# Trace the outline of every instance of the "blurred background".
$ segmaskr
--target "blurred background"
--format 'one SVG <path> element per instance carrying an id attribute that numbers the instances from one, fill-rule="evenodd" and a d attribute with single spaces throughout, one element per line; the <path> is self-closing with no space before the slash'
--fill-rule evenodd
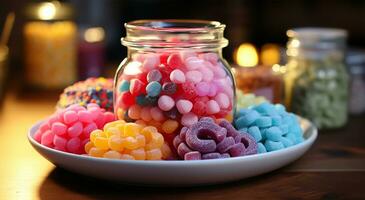
<path id="1" fill-rule="evenodd" d="M 229 46 L 223 49 L 223 56 L 233 66 L 251 67 L 261 65 L 270 66 L 270 70 L 285 73 L 284 65 L 288 62 L 286 50 L 288 41 L 287 30 L 297 27 L 327 27 L 344 29 L 348 32 L 347 45 L 347 55 L 355 51 L 355 58 L 346 56 L 347 63 L 346 68 L 350 76 L 354 73 L 359 80 L 354 90 L 359 91 L 354 110 L 356 114 L 364 114 L 364 72 L 365 54 L 361 51 L 365 46 L 365 30 L 363 26 L 365 18 L 365 1 L 349 0 L 335 0 L 331 1 L 323 0 L 228 0 L 187 0 L 183 1 L 171 0 L 72 0 L 49 3 L 38 1 L 7 1 L 3 0 L 0 4 L 0 24 L 4 37 L 0 54 L 1 70 L 1 100 L 8 91 L 23 95 L 29 93 L 37 95 L 43 91 L 57 91 L 56 94 L 69 84 L 92 76 L 100 76 L 113 77 L 118 64 L 126 57 L 127 49 L 121 45 L 120 38 L 125 35 L 124 23 L 135 19 L 202 19 L 219 21 L 227 25 L 224 36 L 230 41 Z M 39 72 L 34 63 L 43 63 L 46 72 Z M 239 82 L 239 76 L 237 81 L 240 88 L 251 91 L 253 86 L 248 86 Z M 284 102 L 283 98 L 275 98 L 275 93 L 271 100 L 275 102 Z M 279 96 L 283 96 L 284 89 L 281 87 Z M 52 69 L 46 67 L 53 62 Z M 257 95 L 266 95 L 258 92 Z M 42 79 L 42 73 L 46 74 Z M 356 69 L 352 70 L 353 65 Z M 9 36 L 7 40 L 7 31 Z"/>

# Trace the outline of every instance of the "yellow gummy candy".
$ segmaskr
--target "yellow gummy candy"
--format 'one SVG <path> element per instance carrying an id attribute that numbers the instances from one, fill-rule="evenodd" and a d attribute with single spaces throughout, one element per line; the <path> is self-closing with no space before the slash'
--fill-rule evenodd
<path id="1" fill-rule="evenodd" d="M 106 135 L 108 138 L 115 135 L 120 136 L 120 133 L 117 127 L 110 127 L 105 131 L 104 131 Z"/>
<path id="2" fill-rule="evenodd" d="M 90 140 L 88 143 L 86 143 L 84 148 L 86 153 L 89 153 L 90 149 L 95 146 L 93 144 Z"/>
<path id="3" fill-rule="evenodd" d="M 145 149 L 148 150 L 154 149 L 157 148 L 161 148 L 164 142 L 164 138 L 163 137 L 160 133 L 156 132 L 151 134 L 152 138 L 149 143 L 146 144 Z"/>
<path id="4" fill-rule="evenodd" d="M 163 132 L 167 133 L 168 134 L 172 133 L 178 128 L 179 124 L 177 121 L 173 120 L 167 120 L 162 124 L 162 128 Z"/>
<path id="5" fill-rule="evenodd" d="M 98 136 L 100 137 L 96 137 L 94 141 L 94 142 L 95 147 L 99 147 L 98 148 L 106 150 L 109 149 L 108 140 L 106 137 L 102 137 Z"/>
<path id="6" fill-rule="evenodd" d="M 124 148 L 129 149 L 134 149 L 138 148 L 138 143 L 136 139 L 132 137 L 125 137 L 127 138 L 122 138 L 122 144 Z"/>
<path id="7" fill-rule="evenodd" d="M 103 155 L 106 151 L 106 150 L 95 147 L 94 147 L 90 148 L 90 149 L 88 154 L 93 157 L 102 157 Z"/>
<path id="8" fill-rule="evenodd" d="M 152 139 L 152 133 L 154 133 L 158 132 L 156 128 L 152 126 L 148 126 L 144 128 L 143 128 L 141 132 L 141 134 L 145 136 L 146 142 L 147 143 L 149 143 Z"/>
<path id="9" fill-rule="evenodd" d="M 125 121 L 123 120 L 119 120 L 111 122 L 110 122 L 104 125 L 104 129 L 102 130 L 106 131 L 110 128 L 112 127 L 116 127 L 117 125 L 121 125 L 125 124 Z"/>
<path id="10" fill-rule="evenodd" d="M 116 135 L 112 136 L 111 136 L 108 141 L 108 145 L 110 149 L 117 151 L 122 151 L 123 149 L 122 139 L 118 136 L 114 136 Z"/>
<path id="11" fill-rule="evenodd" d="M 144 149 L 142 148 L 138 148 L 140 149 L 137 149 L 130 151 L 130 155 L 132 156 L 137 160 L 145 160 L 146 158 L 146 153 Z"/>
<path id="12" fill-rule="evenodd" d="M 172 152 L 168 144 L 166 142 L 162 145 L 161 149 L 162 157 L 163 159 L 167 159 L 171 157 L 172 156 Z"/>
<path id="13" fill-rule="evenodd" d="M 132 136 L 133 137 L 135 136 L 141 131 L 142 127 L 141 125 L 134 123 L 126 123 L 124 126 L 124 131 L 122 135 L 124 137 Z"/>
<path id="14" fill-rule="evenodd" d="M 146 140 L 144 136 L 140 134 L 139 133 L 136 137 L 137 142 L 139 147 L 144 147 L 146 143 Z"/>
<path id="15" fill-rule="evenodd" d="M 120 159 L 125 160 L 134 160 L 136 159 L 132 156 L 128 154 L 122 154 Z"/>
<path id="16" fill-rule="evenodd" d="M 98 137 L 105 135 L 103 131 L 97 129 L 97 130 L 92 131 L 90 134 L 90 141 L 94 143 L 95 143 L 95 138 Z"/>
<path id="17" fill-rule="evenodd" d="M 118 151 L 110 150 L 112 151 L 108 151 L 105 153 L 103 155 L 104 158 L 115 159 L 120 159 L 121 157 L 121 153 L 117 152 Z"/>
<path id="18" fill-rule="evenodd" d="M 162 153 L 160 149 L 153 149 L 146 151 L 146 159 L 149 160 L 161 160 L 162 156 Z"/>

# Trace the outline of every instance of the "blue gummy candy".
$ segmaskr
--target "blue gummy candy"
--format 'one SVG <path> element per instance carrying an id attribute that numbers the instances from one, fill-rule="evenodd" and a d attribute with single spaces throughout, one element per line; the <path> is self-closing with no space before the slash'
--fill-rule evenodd
<path id="1" fill-rule="evenodd" d="M 148 96 L 152 97 L 156 97 L 160 94 L 161 90 L 161 84 L 159 82 L 153 81 L 149 83 L 146 87 L 146 91 L 148 95 Z"/>
<path id="2" fill-rule="evenodd" d="M 281 119 L 280 115 L 274 115 L 276 116 L 272 116 L 272 125 L 274 126 L 278 126 L 282 124 L 282 117 Z"/>
<path id="3" fill-rule="evenodd" d="M 282 142 L 285 148 L 292 146 L 294 143 L 290 140 L 284 137 L 281 137 L 280 140 L 281 144 Z"/>
<path id="4" fill-rule="evenodd" d="M 272 125 L 272 119 L 269 117 L 268 117 L 262 116 L 264 117 L 260 117 L 256 120 L 255 121 L 255 125 L 261 128 L 263 128 L 268 127 Z"/>
<path id="5" fill-rule="evenodd" d="M 268 114 L 271 113 L 272 110 L 274 110 L 271 104 L 266 102 L 265 102 L 263 103 L 262 103 L 258 105 L 253 107 L 253 109 L 260 113 L 264 114 Z"/>
<path id="6" fill-rule="evenodd" d="M 266 150 L 269 152 L 279 150 L 284 148 L 284 145 L 280 142 L 275 142 L 270 140 L 266 140 L 265 143 Z"/>
<path id="7" fill-rule="evenodd" d="M 257 119 L 260 117 L 259 113 L 257 113 L 257 112 L 253 110 L 254 111 L 252 111 L 248 113 L 243 116 L 239 117 L 235 122 L 236 128 L 239 129 L 246 127 L 250 125 Z"/>
<path id="8" fill-rule="evenodd" d="M 120 85 L 119 88 L 119 90 L 120 92 L 129 91 L 130 87 L 130 82 L 125 80 L 123 80 Z"/>
<path id="9" fill-rule="evenodd" d="M 147 105 L 147 103 L 146 99 L 144 95 L 140 95 L 136 97 L 136 103 L 141 106 L 143 106 Z"/>
<path id="10" fill-rule="evenodd" d="M 281 135 L 282 137 L 282 132 L 279 128 L 274 126 L 275 127 L 272 127 L 268 128 L 263 131 L 265 134 L 267 140 L 270 140 L 276 142 L 280 141 Z"/>
<path id="11" fill-rule="evenodd" d="M 240 117 L 246 115 L 246 114 L 251 112 L 251 110 L 249 109 L 240 109 L 236 114 L 237 117 Z"/>
<path id="12" fill-rule="evenodd" d="M 262 138 L 260 130 L 257 126 L 251 126 L 247 131 L 254 139 L 255 137 L 256 142 L 260 142 L 258 141 L 262 140 Z"/>
<path id="13" fill-rule="evenodd" d="M 283 134 L 287 134 L 289 131 L 289 126 L 287 124 L 283 124 L 279 126 L 279 127 Z"/>
<path id="14" fill-rule="evenodd" d="M 262 143 L 258 143 L 257 146 L 258 144 L 258 153 L 266 153 L 267 151 L 265 147 Z"/>
<path id="15" fill-rule="evenodd" d="M 276 111 L 281 114 L 283 113 L 287 113 L 286 112 L 285 106 L 284 106 L 281 104 L 277 104 L 274 106 Z"/>
<path id="16" fill-rule="evenodd" d="M 287 134 L 284 136 L 284 137 L 291 141 L 293 144 L 296 144 L 296 136 L 293 134 L 289 134 L 291 133 Z"/>

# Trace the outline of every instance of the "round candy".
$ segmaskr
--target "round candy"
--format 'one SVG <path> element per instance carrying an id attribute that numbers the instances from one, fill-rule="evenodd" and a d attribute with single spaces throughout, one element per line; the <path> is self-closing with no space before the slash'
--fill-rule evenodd
<path id="1" fill-rule="evenodd" d="M 89 103 L 96 103 L 102 108 L 106 109 L 108 111 L 113 111 L 113 79 L 106 79 L 101 77 L 99 78 L 89 78 L 83 81 L 78 82 L 64 89 L 63 93 L 60 96 L 57 106 L 58 108 L 63 109 L 68 107 L 74 104 L 78 104 L 85 107 Z M 118 88 L 120 92 L 129 91 L 129 87 L 130 83 L 126 80 L 122 80 Z"/>
<path id="2" fill-rule="evenodd" d="M 107 123 L 115 120 L 114 114 L 110 112 L 106 112 L 105 110 L 100 108 L 99 105 L 90 103 L 91 104 L 87 104 L 86 108 L 76 104 L 70 106 L 63 110 L 60 110 L 55 113 L 44 122 L 37 131 L 34 137 L 35 140 L 43 145 L 62 151 L 78 154 L 82 154 L 85 153 L 83 145 L 89 141 L 89 137 L 91 132 L 99 128 L 101 128 Z"/>

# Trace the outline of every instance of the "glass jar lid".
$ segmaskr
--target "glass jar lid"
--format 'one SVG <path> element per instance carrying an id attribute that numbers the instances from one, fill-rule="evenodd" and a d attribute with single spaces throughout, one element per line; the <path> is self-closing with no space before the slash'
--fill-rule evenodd
<path id="1" fill-rule="evenodd" d="M 170 20 L 139 20 L 130 22 L 125 24 L 126 32 L 126 37 L 122 38 L 122 44 L 130 48 L 163 48 L 184 49 L 188 48 L 201 49 L 213 49 L 222 48 L 228 45 L 228 40 L 223 35 L 225 25 L 216 21 L 194 20 L 179 20 L 174 19 Z"/>

